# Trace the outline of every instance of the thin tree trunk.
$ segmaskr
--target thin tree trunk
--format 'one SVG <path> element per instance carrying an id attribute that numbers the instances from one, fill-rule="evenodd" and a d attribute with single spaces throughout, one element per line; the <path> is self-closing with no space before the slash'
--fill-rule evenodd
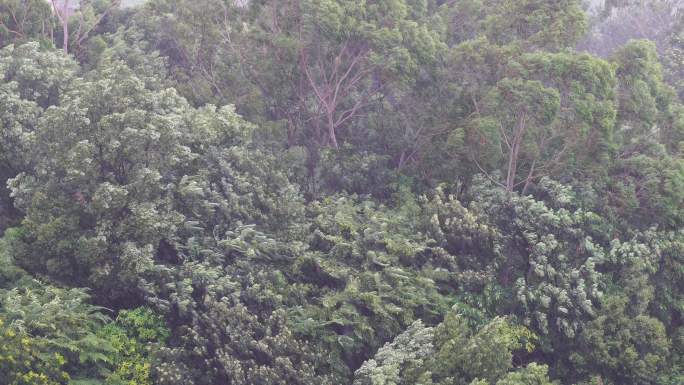
<path id="1" fill-rule="evenodd" d="M 332 147 L 336 149 L 338 148 L 338 143 L 336 139 L 335 126 L 333 113 L 330 112 L 326 115 L 328 115 L 328 126 L 329 134 L 328 132 L 329 138 L 329 142 Z"/>
<path id="2" fill-rule="evenodd" d="M 531 167 L 522 190 L 522 195 L 525 195 L 528 188 L 533 178 L 536 164 L 536 158 L 532 163 Z"/>
<path id="3" fill-rule="evenodd" d="M 69 35 L 68 22 L 68 10 L 69 0 L 64 0 L 63 8 L 62 13 L 63 35 L 63 47 L 64 53 L 68 54 Z"/>
<path id="4" fill-rule="evenodd" d="M 524 137 L 526 125 L 525 121 L 526 117 L 524 112 L 520 117 L 518 122 L 518 126 L 514 135 L 510 152 L 509 157 L 509 161 L 507 177 L 506 184 L 506 190 L 508 193 L 512 192 L 515 186 L 515 180 L 517 172 L 517 163 L 519 154 L 520 146 Z"/>

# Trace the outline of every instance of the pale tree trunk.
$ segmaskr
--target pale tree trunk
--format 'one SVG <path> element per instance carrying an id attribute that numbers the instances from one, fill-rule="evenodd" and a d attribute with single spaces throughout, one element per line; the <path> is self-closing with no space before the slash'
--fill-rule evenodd
<path id="1" fill-rule="evenodd" d="M 50 0 L 53 7 L 53 10 L 62 26 L 63 30 L 63 50 L 65 54 L 68 54 L 69 38 L 68 18 L 69 6 L 69 0 L 63 0 L 62 8 L 60 9 L 57 4 L 55 0 Z"/>
<path id="2" fill-rule="evenodd" d="M 69 36 L 69 32 L 68 21 L 65 15 L 63 25 L 63 47 L 64 53 L 68 54 Z M 68 0 L 65 0 L 63 14 L 66 15 L 68 14 Z"/>
<path id="3" fill-rule="evenodd" d="M 69 28 L 70 9 L 69 5 L 71 0 L 63 0 L 61 8 L 57 5 L 56 0 L 51 0 L 54 12 L 63 28 L 63 51 L 68 54 L 70 47 L 78 49 L 89 35 L 102 21 L 114 9 L 120 5 L 120 0 L 110 0 L 108 7 L 100 14 L 95 21 L 88 25 L 86 25 L 82 13 L 77 29 L 73 35 L 74 39 L 71 39 Z"/>
<path id="4" fill-rule="evenodd" d="M 336 149 L 340 148 L 336 136 L 337 130 L 349 121 L 356 117 L 363 108 L 371 103 L 371 98 L 381 90 L 382 84 L 361 91 L 363 95 L 357 98 L 345 111 L 342 107 L 351 95 L 361 87 L 362 83 L 372 75 L 374 67 L 364 65 L 371 49 L 365 46 L 353 47 L 351 42 L 345 42 L 330 64 L 319 54 L 313 67 L 309 62 L 309 54 L 304 48 L 300 49 L 300 67 L 316 100 L 316 108 L 315 115 L 323 115 L 327 126 L 327 137 L 324 144 Z M 309 93 L 304 92 L 301 96 L 305 106 Z"/>
<path id="5" fill-rule="evenodd" d="M 335 125 L 334 121 L 334 117 L 332 113 L 328 113 L 328 132 L 329 142 L 330 146 L 336 149 L 338 148 L 338 143 L 336 139 Z"/>
<path id="6" fill-rule="evenodd" d="M 537 160 L 535 159 L 534 159 L 530 167 L 530 169 L 527 177 L 525 181 L 524 186 L 522 190 L 522 195 L 525 195 L 533 178 L 534 178 L 534 173 Z"/>
<path id="7" fill-rule="evenodd" d="M 523 113 L 520 118 L 509 149 L 510 151 L 509 155 L 506 185 L 506 191 L 509 193 L 513 191 L 516 185 L 515 179 L 517 174 L 517 166 L 520 148 L 523 140 L 526 128 L 526 115 Z"/>

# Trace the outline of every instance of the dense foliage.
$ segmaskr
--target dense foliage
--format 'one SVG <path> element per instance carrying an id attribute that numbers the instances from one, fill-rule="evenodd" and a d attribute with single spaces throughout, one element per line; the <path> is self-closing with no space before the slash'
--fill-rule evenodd
<path id="1" fill-rule="evenodd" d="M 0 0 L 0 385 L 333 385 L 672 385 L 684 383 L 684 16 L 680 5 L 668 0 L 588 2 L 577 0 L 270 0 L 248 1 L 214 0 L 84 1 Z"/>

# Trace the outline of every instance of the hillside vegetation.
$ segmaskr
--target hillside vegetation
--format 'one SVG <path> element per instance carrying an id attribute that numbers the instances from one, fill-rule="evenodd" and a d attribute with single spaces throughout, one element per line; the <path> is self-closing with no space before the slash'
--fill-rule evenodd
<path id="1" fill-rule="evenodd" d="M 0 0 L 0 385 L 684 385 L 684 14 L 676 1 L 485 0 L 150 0 L 132 7 L 105 0 L 74 1 L 69 11 L 42 0 Z"/>

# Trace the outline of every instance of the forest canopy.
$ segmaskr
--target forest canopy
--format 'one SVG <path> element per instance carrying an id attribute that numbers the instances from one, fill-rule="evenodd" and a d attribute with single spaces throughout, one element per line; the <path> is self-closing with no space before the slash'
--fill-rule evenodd
<path id="1" fill-rule="evenodd" d="M 684 7 L 677 0 L 48 0 L 0 0 L 0 385 L 679 385 L 684 383 Z"/>

